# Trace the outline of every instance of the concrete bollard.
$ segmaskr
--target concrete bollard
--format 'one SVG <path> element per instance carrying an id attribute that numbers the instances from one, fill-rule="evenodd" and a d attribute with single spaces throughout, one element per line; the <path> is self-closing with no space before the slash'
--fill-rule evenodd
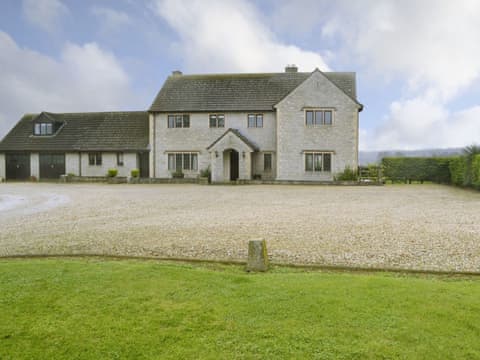
<path id="1" fill-rule="evenodd" d="M 249 242 L 248 251 L 248 258 L 247 262 L 246 271 L 251 272 L 249 271 L 258 272 L 263 272 L 268 270 L 268 255 L 266 245 L 266 240 L 254 240 Z"/>

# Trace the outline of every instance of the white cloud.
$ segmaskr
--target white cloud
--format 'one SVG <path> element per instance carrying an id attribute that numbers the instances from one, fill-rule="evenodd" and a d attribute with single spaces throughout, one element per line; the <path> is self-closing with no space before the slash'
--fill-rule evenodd
<path id="1" fill-rule="evenodd" d="M 92 13 L 99 18 L 101 26 L 102 31 L 106 33 L 114 32 L 132 23 L 131 19 L 127 13 L 113 9 L 105 7 L 98 6 L 94 6 L 90 9 Z"/>
<path id="2" fill-rule="evenodd" d="M 67 7 L 59 0 L 23 0 L 22 6 L 22 10 L 25 17 L 31 24 L 43 30 L 51 33 L 55 31 L 60 23 L 63 16 L 65 16 L 69 12 Z"/>
<path id="3" fill-rule="evenodd" d="M 131 89 L 128 76 L 114 55 L 102 49 L 95 43 L 89 43 L 82 46 L 67 42 L 62 51 L 59 60 L 25 48 L 20 48 L 8 34 L 0 31 L 0 79 L 0 138 L 18 121 L 22 114 L 44 111 L 57 112 L 120 110 L 132 105 L 140 103 Z"/>
<path id="4" fill-rule="evenodd" d="M 338 37 L 345 53 L 356 58 L 371 72 L 376 73 L 379 80 L 385 75 L 403 82 L 404 86 L 402 98 L 392 103 L 383 123 L 374 132 L 369 134 L 368 146 L 378 148 L 398 148 L 462 146 L 479 140 L 480 120 L 477 107 L 455 112 L 448 111 L 449 106 L 480 79 L 480 43 L 478 39 L 480 35 L 480 2 L 473 0 L 466 0 L 453 2 L 449 0 L 405 0 L 400 2 L 392 0 L 360 2 L 341 1 L 323 28 L 323 36 L 329 38 Z"/>
<path id="5" fill-rule="evenodd" d="M 314 52 L 303 50 L 296 46 L 282 43 L 265 24 L 257 10 L 246 1 L 197 0 L 191 1 L 167 0 L 156 0 L 154 7 L 155 11 L 175 30 L 179 37 L 179 41 L 169 51 L 177 53 L 187 72 L 233 72 L 282 71 L 286 64 L 296 64 L 303 71 L 312 71 L 317 67 L 324 71 L 329 69 L 321 55 Z"/>
<path id="6" fill-rule="evenodd" d="M 411 99 L 392 103 L 387 119 L 384 123 L 371 133 L 365 131 L 361 132 L 361 150 L 406 149 L 457 147 L 463 147 L 480 141 L 480 106 L 476 106 L 456 112 L 451 112 L 440 102 L 435 102 L 428 98 L 416 97 Z"/>

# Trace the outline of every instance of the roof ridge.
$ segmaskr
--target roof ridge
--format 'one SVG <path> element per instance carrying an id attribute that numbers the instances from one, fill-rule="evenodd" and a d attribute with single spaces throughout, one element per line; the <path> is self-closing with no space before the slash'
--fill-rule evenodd
<path id="1" fill-rule="evenodd" d="M 296 74 L 300 74 L 305 75 L 310 74 L 314 71 L 290 72 L 260 72 L 256 73 L 252 72 L 242 73 L 197 73 L 177 75 L 171 75 L 167 77 L 170 79 L 180 79 L 190 77 L 214 77 L 219 76 L 217 77 L 236 76 L 269 76 L 278 75 L 295 76 Z M 356 71 L 322 71 L 322 73 L 327 74 L 356 74 Z"/>
<path id="2" fill-rule="evenodd" d="M 45 114 L 46 116 L 65 115 L 74 115 L 79 114 L 83 115 L 88 114 L 119 114 L 126 113 L 124 114 L 139 113 L 148 113 L 148 111 L 146 110 L 136 110 L 132 111 L 103 111 L 81 112 L 50 112 L 44 111 L 37 113 L 27 113 L 23 114 L 22 118 L 29 116 L 36 117 L 42 114 Z"/>

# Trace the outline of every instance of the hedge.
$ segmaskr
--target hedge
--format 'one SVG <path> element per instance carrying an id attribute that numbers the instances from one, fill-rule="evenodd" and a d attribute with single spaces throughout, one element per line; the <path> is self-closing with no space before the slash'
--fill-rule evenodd
<path id="1" fill-rule="evenodd" d="M 465 176 L 467 165 L 466 160 L 464 156 L 459 156 L 451 159 L 449 167 L 451 176 L 451 183 L 458 186 L 464 186 L 465 184 Z"/>
<path id="2" fill-rule="evenodd" d="M 451 179 L 449 167 L 452 158 L 432 157 L 433 158 L 417 157 L 387 157 L 382 159 L 383 176 L 387 179 L 393 181 L 402 181 L 407 182 L 418 181 L 422 182 L 429 181 L 446 184 L 451 183 Z"/>
<path id="3" fill-rule="evenodd" d="M 466 147 L 464 156 L 448 157 L 387 157 L 382 159 L 382 167 L 385 180 L 410 182 L 415 181 L 430 181 L 438 183 L 453 184 L 459 186 L 472 187 L 480 189 L 480 154 L 476 146 Z"/>
<path id="4" fill-rule="evenodd" d="M 471 167 L 472 169 L 472 185 L 478 189 L 480 189 L 480 154 L 474 156 Z"/>

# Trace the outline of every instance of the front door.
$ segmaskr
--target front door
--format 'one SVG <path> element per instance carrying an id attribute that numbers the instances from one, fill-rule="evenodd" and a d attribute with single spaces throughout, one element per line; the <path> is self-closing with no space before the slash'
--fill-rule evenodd
<path id="1" fill-rule="evenodd" d="M 230 180 L 233 181 L 237 180 L 239 177 L 239 154 L 236 150 L 232 150 L 230 154 Z"/>
<path id="2" fill-rule="evenodd" d="M 39 157 L 40 163 L 40 179 L 59 179 L 60 175 L 65 175 L 65 154 L 61 153 L 41 153 Z"/>
<path id="3" fill-rule="evenodd" d="M 143 178 L 148 178 L 149 176 L 149 153 L 147 152 L 142 152 L 144 153 L 139 153 L 138 158 L 139 156 L 139 163 L 140 177 Z"/>

